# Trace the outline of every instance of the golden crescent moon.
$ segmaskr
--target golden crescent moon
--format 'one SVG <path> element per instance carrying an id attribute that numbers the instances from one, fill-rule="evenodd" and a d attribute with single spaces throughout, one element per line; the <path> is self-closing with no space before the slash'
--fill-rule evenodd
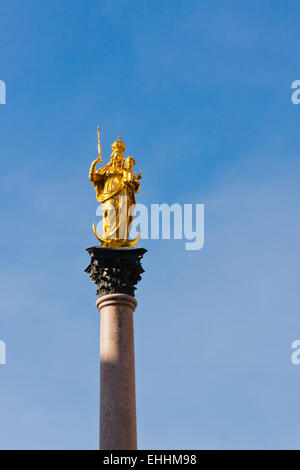
<path id="1" fill-rule="evenodd" d="M 101 243 L 101 244 L 105 246 L 118 247 L 129 247 L 134 245 L 139 241 L 141 233 L 141 229 L 139 232 L 138 236 L 133 240 L 118 240 L 106 239 L 100 236 L 100 235 L 97 231 L 95 224 L 94 222 L 93 224 L 93 231 L 96 237 Z"/>

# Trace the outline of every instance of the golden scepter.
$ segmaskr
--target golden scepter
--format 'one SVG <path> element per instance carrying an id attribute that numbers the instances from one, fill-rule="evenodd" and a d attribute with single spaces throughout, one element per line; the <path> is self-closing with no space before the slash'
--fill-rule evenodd
<path id="1" fill-rule="evenodd" d="M 99 157 L 98 162 L 100 163 L 102 161 L 101 154 L 101 149 L 100 134 L 100 129 L 98 124 L 97 128 L 98 138 L 98 149 Z"/>

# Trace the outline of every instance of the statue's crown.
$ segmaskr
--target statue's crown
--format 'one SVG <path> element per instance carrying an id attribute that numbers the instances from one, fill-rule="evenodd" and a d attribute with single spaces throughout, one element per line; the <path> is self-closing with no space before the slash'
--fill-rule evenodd
<path id="1" fill-rule="evenodd" d="M 125 143 L 121 140 L 123 139 L 119 136 L 117 141 L 115 141 L 112 145 L 113 152 L 114 151 L 124 152 L 125 150 Z"/>

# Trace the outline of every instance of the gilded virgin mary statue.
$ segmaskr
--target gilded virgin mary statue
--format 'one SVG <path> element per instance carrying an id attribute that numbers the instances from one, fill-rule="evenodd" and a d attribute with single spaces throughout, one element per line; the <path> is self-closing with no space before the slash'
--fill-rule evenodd
<path id="1" fill-rule="evenodd" d="M 133 219 L 135 204 L 135 195 L 139 190 L 140 186 L 141 172 L 136 176 L 133 167 L 135 163 L 134 157 L 129 156 L 124 160 L 125 144 L 120 137 L 112 144 L 112 152 L 110 158 L 110 162 L 97 170 L 96 168 L 97 164 L 102 162 L 101 154 L 100 133 L 98 126 L 98 148 L 99 156 L 91 165 L 89 175 L 89 179 L 93 184 L 96 191 L 97 201 L 102 202 L 103 218 L 103 237 L 98 233 L 93 223 L 93 230 L 95 235 L 102 245 L 108 247 L 128 247 L 133 245 L 138 241 L 139 236 L 133 240 L 129 240 L 130 225 Z"/>

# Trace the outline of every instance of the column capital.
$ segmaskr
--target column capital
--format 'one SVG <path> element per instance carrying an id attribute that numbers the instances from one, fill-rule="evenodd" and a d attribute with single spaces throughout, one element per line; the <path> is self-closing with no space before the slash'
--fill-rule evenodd
<path id="1" fill-rule="evenodd" d="M 141 260 L 143 256 L 147 251 L 146 249 L 137 247 L 121 248 L 99 247 L 97 246 L 86 249 L 91 257 L 90 265 L 85 270 L 89 275 L 92 281 L 98 286 L 97 293 L 100 297 L 112 294 L 125 294 L 133 299 L 136 285 L 141 279 L 141 275 L 144 271 L 141 265 Z"/>

